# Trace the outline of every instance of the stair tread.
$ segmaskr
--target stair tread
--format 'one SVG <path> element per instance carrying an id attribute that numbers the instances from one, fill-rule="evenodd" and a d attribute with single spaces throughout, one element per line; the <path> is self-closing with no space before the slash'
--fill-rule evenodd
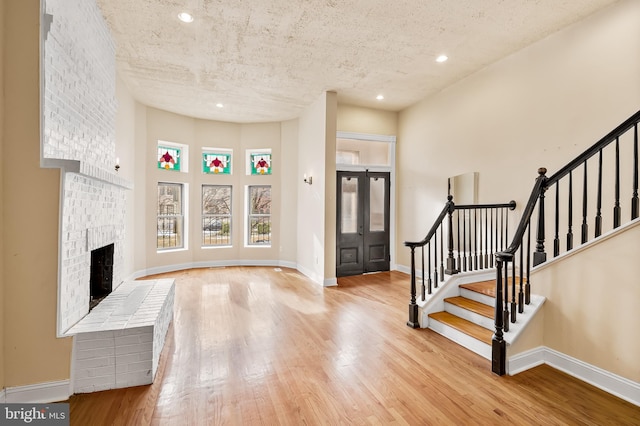
<path id="1" fill-rule="evenodd" d="M 491 345 L 493 335 L 493 331 L 485 328 L 459 317 L 447 312 L 436 312 L 428 315 L 430 318 L 450 326 L 455 329 L 468 335 L 484 343 Z"/>
<path id="2" fill-rule="evenodd" d="M 459 287 L 494 298 L 495 298 L 496 286 L 496 279 L 466 284 L 459 285 Z M 520 280 L 519 277 L 516 277 L 516 284 L 519 284 Z M 513 278 L 509 277 L 507 282 L 511 283 Z"/>
<path id="3" fill-rule="evenodd" d="M 485 281 L 459 285 L 459 287 L 465 289 L 478 293 L 495 298 L 495 294 L 496 280 L 489 280 Z"/>
<path id="4" fill-rule="evenodd" d="M 449 303 L 488 318 L 494 318 L 494 312 L 495 308 L 491 306 L 460 296 L 443 299 L 445 303 Z"/>

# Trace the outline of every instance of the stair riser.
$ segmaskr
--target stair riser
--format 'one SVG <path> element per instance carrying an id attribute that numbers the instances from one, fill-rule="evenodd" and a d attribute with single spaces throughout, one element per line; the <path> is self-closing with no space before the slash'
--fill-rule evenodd
<path id="1" fill-rule="evenodd" d="M 489 306 L 495 306 L 495 298 L 473 291 L 468 290 L 460 287 L 460 294 L 461 296 Z"/>
<path id="2" fill-rule="evenodd" d="M 473 312 L 456 305 L 449 303 L 445 302 L 445 311 L 471 322 L 493 331 L 495 327 L 493 318 L 488 318 L 482 315 Z"/>
<path id="3" fill-rule="evenodd" d="M 488 360 L 491 360 L 491 346 L 484 343 L 443 323 L 430 318 L 429 321 L 428 327 L 437 333 L 442 335 L 464 347 Z"/>

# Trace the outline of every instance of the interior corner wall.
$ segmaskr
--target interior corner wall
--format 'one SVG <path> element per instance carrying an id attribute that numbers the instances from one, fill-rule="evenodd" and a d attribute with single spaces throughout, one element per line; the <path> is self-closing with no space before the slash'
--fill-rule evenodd
<path id="1" fill-rule="evenodd" d="M 40 104 L 39 41 L 40 1 L 4 0 L 4 15 L 11 18 L 4 21 L 4 133 L 2 163 L 4 182 L 2 194 L 4 259 L 3 281 L 4 285 L 4 386 L 9 387 L 69 379 L 72 342 L 68 339 L 56 339 L 56 321 L 58 278 L 58 242 L 60 170 L 40 168 Z"/>
<path id="2" fill-rule="evenodd" d="M 337 115 L 337 96 L 336 92 L 326 92 L 325 133 L 325 165 L 324 169 L 325 175 L 325 200 L 324 221 L 325 237 L 324 244 L 325 248 L 324 255 L 324 276 L 323 285 L 329 285 L 336 284 L 336 256 L 337 250 L 336 246 L 337 236 L 336 228 L 337 218 L 337 206 L 336 202 L 337 192 L 336 151 Z"/>
<path id="3" fill-rule="evenodd" d="M 141 103 L 135 102 L 135 109 L 134 156 L 133 157 L 135 163 L 131 165 L 134 178 L 133 177 L 134 186 L 129 196 L 133 198 L 133 213 L 134 217 L 133 234 L 134 243 L 133 248 L 134 255 L 133 262 L 133 271 L 144 271 L 147 267 L 147 235 L 148 219 L 146 197 L 148 185 L 148 181 L 147 171 L 145 166 L 148 161 L 147 144 L 147 107 Z M 154 238 L 150 234 L 148 238 Z M 156 214 L 154 210 L 151 214 Z"/>
<path id="4" fill-rule="evenodd" d="M 539 167 L 544 166 L 552 173 L 571 160 L 638 110 L 640 103 L 640 1 L 627 0 L 615 4 L 524 49 L 480 71 L 399 113 L 397 154 L 398 222 L 397 254 L 398 264 L 406 266 L 410 265 L 409 252 L 401 242 L 422 239 L 446 201 L 448 177 L 470 172 L 479 172 L 478 195 L 480 203 L 504 202 L 513 199 L 518 203 L 517 218 L 529 195 Z"/>
<path id="5" fill-rule="evenodd" d="M 380 135 L 397 136 L 398 113 L 393 111 L 387 111 L 345 104 L 338 104 L 337 111 L 337 131 Z"/>
<path id="6" fill-rule="evenodd" d="M 297 259 L 298 269 L 304 274 L 317 283 L 324 284 L 325 272 L 325 202 L 327 186 L 326 156 L 327 130 L 327 93 L 324 93 L 303 112 L 299 118 L 298 170 L 297 189 L 298 193 L 297 220 Z M 312 177 L 312 185 L 304 184 L 302 176 Z"/>
<path id="7" fill-rule="evenodd" d="M 118 77 L 116 81 L 116 89 L 117 107 L 115 122 L 115 153 L 120 166 L 117 174 L 133 183 L 136 177 L 137 165 L 135 146 L 136 134 L 136 116 L 137 103 L 130 94 L 123 81 Z M 141 215 L 136 214 L 136 195 L 133 190 L 125 191 L 125 216 L 124 223 L 125 227 L 124 240 L 122 245 L 124 262 L 121 275 L 123 278 L 131 276 L 135 270 L 136 260 L 138 254 L 135 249 L 135 241 L 136 217 Z"/>

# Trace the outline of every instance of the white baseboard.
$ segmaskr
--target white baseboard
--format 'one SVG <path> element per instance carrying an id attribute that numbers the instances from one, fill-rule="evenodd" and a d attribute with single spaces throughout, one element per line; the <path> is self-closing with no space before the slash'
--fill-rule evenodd
<path id="1" fill-rule="evenodd" d="M 337 278 L 333 277 L 335 278 L 330 278 L 324 279 L 323 284 L 324 287 L 337 286 Z"/>
<path id="2" fill-rule="evenodd" d="M 298 265 L 294 262 L 275 260 L 227 260 L 225 261 L 215 261 L 193 262 L 181 264 L 166 265 L 140 270 L 131 274 L 126 280 L 133 280 L 147 276 L 157 274 L 197 268 L 232 267 L 230 266 L 264 266 L 283 267 L 295 269 L 298 269 Z"/>
<path id="3" fill-rule="evenodd" d="M 6 403 L 6 393 L 4 387 L 1 391 L 0 389 L 0 403 Z"/>
<path id="4" fill-rule="evenodd" d="M 71 393 L 70 380 L 61 380 L 63 381 L 50 382 L 21 386 L 7 388 L 3 390 L 4 396 L 3 401 L 7 403 L 48 403 L 64 401 L 70 398 Z"/>
<path id="5" fill-rule="evenodd" d="M 618 397 L 635 405 L 640 406 L 640 383 L 635 382 L 599 368 L 567 355 L 546 347 L 539 347 L 514 356 L 508 359 L 508 375 L 514 375 L 542 364 L 547 364 L 555 368 Z"/>

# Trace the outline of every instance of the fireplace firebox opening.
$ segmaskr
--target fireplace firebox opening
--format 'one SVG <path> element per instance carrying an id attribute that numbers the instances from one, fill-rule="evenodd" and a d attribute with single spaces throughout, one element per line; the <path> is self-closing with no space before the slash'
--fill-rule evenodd
<path id="1" fill-rule="evenodd" d="M 113 270 L 114 248 L 114 243 L 91 251 L 90 295 L 90 301 L 89 310 L 93 309 L 97 304 L 112 292 Z"/>

